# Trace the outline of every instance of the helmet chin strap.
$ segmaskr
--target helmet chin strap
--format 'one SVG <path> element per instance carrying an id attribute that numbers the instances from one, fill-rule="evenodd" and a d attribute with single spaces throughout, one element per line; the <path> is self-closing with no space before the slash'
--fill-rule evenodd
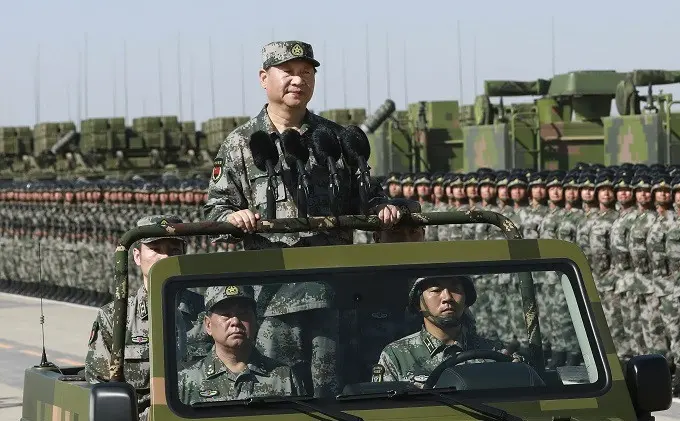
<path id="1" fill-rule="evenodd" d="M 428 319 L 434 324 L 438 327 L 442 329 L 447 329 L 456 327 L 461 326 L 463 321 L 462 318 L 457 316 L 453 314 L 449 316 L 436 316 L 431 313 L 424 304 L 421 295 L 421 302 L 422 306 L 420 311 L 423 317 Z M 424 311 L 422 307 L 426 308 Z"/>

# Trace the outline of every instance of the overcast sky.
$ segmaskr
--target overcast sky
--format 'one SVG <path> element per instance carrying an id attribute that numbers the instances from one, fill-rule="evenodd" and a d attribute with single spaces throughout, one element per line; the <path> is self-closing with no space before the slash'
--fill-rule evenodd
<path id="1" fill-rule="evenodd" d="M 328 108 L 363 107 L 377 108 L 389 95 L 402 110 L 406 101 L 462 99 L 470 104 L 487 79 L 533 80 L 553 76 L 551 20 L 555 21 L 555 69 L 557 73 L 580 69 L 608 69 L 626 71 L 637 68 L 680 69 L 677 53 L 679 0 L 656 0 L 648 12 L 612 2 L 575 0 L 565 3 L 534 0 L 461 2 L 456 0 L 420 0 L 416 2 L 373 0 L 275 2 L 267 0 L 245 2 L 225 1 L 128 0 L 106 1 L 77 0 L 25 0 L 17 2 L 4 1 L 1 28 L 0 125 L 34 125 L 37 101 L 41 122 L 125 115 L 124 63 L 127 56 L 128 116 L 175 115 L 200 122 L 212 117 L 209 39 L 212 43 L 216 116 L 254 115 L 266 101 L 257 79 L 261 47 L 273 39 L 299 39 L 311 43 L 322 66 L 319 70 L 316 92 L 310 107 L 317 112 Z M 458 55 L 457 21 L 461 22 L 462 61 Z M 680 99 L 680 89 L 675 85 L 664 88 Z M 462 65 L 463 92 L 459 83 L 459 61 Z M 367 72 L 366 53 L 367 28 L 368 32 L 369 64 Z M 178 73 L 182 76 L 181 111 Z M 159 55 L 161 66 L 159 90 Z"/>

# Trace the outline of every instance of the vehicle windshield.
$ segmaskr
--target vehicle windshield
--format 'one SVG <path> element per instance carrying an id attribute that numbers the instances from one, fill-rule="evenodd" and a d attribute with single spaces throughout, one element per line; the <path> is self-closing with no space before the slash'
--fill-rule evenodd
<path id="1" fill-rule="evenodd" d="M 604 363 L 587 312 L 583 287 L 577 267 L 570 262 L 544 263 L 489 262 L 483 266 L 440 265 L 346 268 L 206 276 L 171 277 L 164 287 L 166 316 L 166 328 L 176 333 L 176 341 L 167 342 L 167 380 L 177 384 L 175 398 L 184 405 L 199 406 L 203 403 L 235 401 L 260 396 L 312 396 L 318 399 L 337 400 L 376 396 L 401 387 L 406 389 L 453 388 L 462 393 L 487 393 L 525 397 L 548 394 L 591 394 L 605 385 Z M 527 319 L 523 306 L 521 274 L 532 273 L 542 340 L 534 350 L 542 348 L 543 365 L 532 357 L 526 324 Z"/>

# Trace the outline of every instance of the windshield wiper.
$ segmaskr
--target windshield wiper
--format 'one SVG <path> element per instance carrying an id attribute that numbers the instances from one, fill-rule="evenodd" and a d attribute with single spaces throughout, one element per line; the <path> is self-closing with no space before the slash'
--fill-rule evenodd
<path id="1" fill-rule="evenodd" d="M 254 397 L 243 399 L 226 401 L 196 402 L 190 405 L 193 407 L 214 407 L 235 406 L 254 407 L 272 404 L 290 404 L 296 409 L 304 413 L 311 411 L 317 412 L 338 421 L 365 421 L 361 418 L 341 411 L 330 410 L 315 404 L 306 402 L 315 398 L 311 396 L 290 397 L 270 396 Z"/>
<path id="2" fill-rule="evenodd" d="M 422 389 L 398 388 L 401 390 L 391 390 L 384 392 L 350 395 L 338 395 L 335 399 L 340 400 L 373 399 L 378 398 L 396 399 L 423 398 L 443 403 L 453 408 L 457 405 L 465 407 L 498 421 L 525 421 L 520 417 L 510 414 L 504 410 L 481 403 L 476 403 L 450 397 L 445 395 L 446 393 L 459 392 L 455 387 L 449 387 L 437 389 Z"/>

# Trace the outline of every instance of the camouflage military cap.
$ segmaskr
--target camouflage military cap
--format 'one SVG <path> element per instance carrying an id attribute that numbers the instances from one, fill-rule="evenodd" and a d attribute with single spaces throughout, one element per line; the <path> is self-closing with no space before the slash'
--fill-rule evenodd
<path id="1" fill-rule="evenodd" d="M 475 172 L 471 172 L 463 176 L 462 180 L 465 187 L 472 185 L 478 185 L 479 181 L 478 174 Z"/>
<path id="2" fill-rule="evenodd" d="M 254 308 L 256 304 L 254 297 L 254 290 L 252 286 L 247 285 L 245 286 L 230 285 L 228 286 L 216 286 L 207 288 L 204 296 L 205 302 L 205 310 L 210 312 L 215 305 L 225 300 L 234 299 L 245 299 L 251 302 Z"/>
<path id="3" fill-rule="evenodd" d="M 500 171 L 496 172 L 496 186 L 507 186 L 509 181 L 509 178 L 510 174 L 506 171 Z"/>
<path id="4" fill-rule="evenodd" d="M 414 183 L 414 178 L 412 174 L 403 174 L 400 180 L 401 184 L 401 185 L 412 184 Z"/>
<path id="5" fill-rule="evenodd" d="M 321 65 L 314 57 L 313 49 L 311 45 L 304 42 L 292 40 L 293 41 L 276 41 L 265 45 L 262 49 L 262 60 L 264 69 L 268 69 L 269 67 L 279 65 L 292 60 L 305 60 L 313 64 L 314 68 Z"/>
<path id="6" fill-rule="evenodd" d="M 672 180 L 671 183 L 671 187 L 674 192 L 678 190 L 680 190 L 680 175 L 676 175 Z"/>
<path id="7" fill-rule="evenodd" d="M 623 175 L 619 174 L 620 175 L 617 175 L 614 181 L 614 188 L 615 190 L 624 189 L 630 189 L 631 187 L 632 178 L 630 175 L 624 174 Z"/>
<path id="8" fill-rule="evenodd" d="M 536 186 L 541 185 L 545 186 L 546 184 L 546 178 L 540 173 L 534 173 L 530 176 L 528 184 L 530 186 Z"/>
<path id="9" fill-rule="evenodd" d="M 165 226 L 169 224 L 177 224 L 184 223 L 180 217 L 173 215 L 151 215 L 140 218 L 137 222 L 137 227 L 152 226 L 156 225 L 159 226 Z M 168 238 L 180 240 L 185 241 L 183 238 L 175 236 L 169 236 L 165 237 L 144 238 L 140 240 L 144 244 L 159 240 Z"/>
<path id="10" fill-rule="evenodd" d="M 487 184 L 496 185 L 496 174 L 492 172 L 486 172 L 482 174 L 480 174 L 478 186 L 479 184 L 479 186 Z"/>
<path id="11" fill-rule="evenodd" d="M 477 292 L 471 277 L 464 275 L 439 275 L 441 276 L 422 277 L 415 280 L 412 285 L 409 292 L 409 306 L 412 312 L 416 314 L 420 314 L 419 298 L 422 293 L 427 287 L 427 281 L 432 281 L 442 279 L 454 279 L 458 280 L 462 283 L 465 293 L 465 305 L 468 307 L 472 306 L 475 302 L 477 297 Z"/>
<path id="12" fill-rule="evenodd" d="M 672 184 L 672 180 L 670 176 L 663 174 L 665 175 L 659 175 L 654 178 L 652 184 L 652 189 L 651 187 L 652 192 L 653 192 L 658 189 L 671 189 Z"/>
<path id="13" fill-rule="evenodd" d="M 560 171 L 554 171 L 548 175 L 547 180 L 546 187 L 561 186 L 563 185 L 563 182 L 566 174 L 564 172 Z"/>
<path id="14" fill-rule="evenodd" d="M 385 183 L 389 185 L 390 184 L 395 183 L 399 184 L 400 182 L 400 178 L 398 173 L 393 173 L 390 173 L 385 181 Z"/>
<path id="15" fill-rule="evenodd" d="M 521 186 L 526 187 L 527 185 L 527 181 L 526 176 L 522 173 L 513 173 L 509 178 L 508 184 L 508 188 L 511 188 L 515 186 Z"/>
<path id="16" fill-rule="evenodd" d="M 424 184 L 430 185 L 431 183 L 431 179 L 428 173 L 419 173 L 415 175 L 413 184 L 415 185 Z"/>
<path id="17" fill-rule="evenodd" d="M 574 173 L 570 174 L 567 174 L 563 180 L 562 186 L 565 188 L 569 187 L 576 188 L 580 187 L 578 174 L 572 174 Z"/>
<path id="18" fill-rule="evenodd" d="M 438 172 L 433 174 L 431 178 L 431 182 L 432 186 L 437 185 L 442 185 L 444 182 L 445 178 L 445 174 L 441 172 Z"/>
<path id="19" fill-rule="evenodd" d="M 596 176 L 595 185 L 595 189 L 603 187 L 614 187 L 614 175 L 608 171 L 601 170 Z"/>
<path id="20" fill-rule="evenodd" d="M 580 188 L 594 188 L 595 186 L 595 175 L 591 173 L 587 172 L 584 173 L 583 173 L 579 176 L 578 183 Z"/>
<path id="21" fill-rule="evenodd" d="M 644 173 L 639 173 L 641 174 L 636 174 L 633 178 L 631 187 L 635 190 L 640 189 L 651 189 L 652 185 L 652 179 L 648 174 Z"/>
<path id="22" fill-rule="evenodd" d="M 463 175 L 461 174 L 456 173 L 452 174 L 450 179 L 449 184 L 452 187 L 461 187 L 464 185 L 463 182 Z"/>

